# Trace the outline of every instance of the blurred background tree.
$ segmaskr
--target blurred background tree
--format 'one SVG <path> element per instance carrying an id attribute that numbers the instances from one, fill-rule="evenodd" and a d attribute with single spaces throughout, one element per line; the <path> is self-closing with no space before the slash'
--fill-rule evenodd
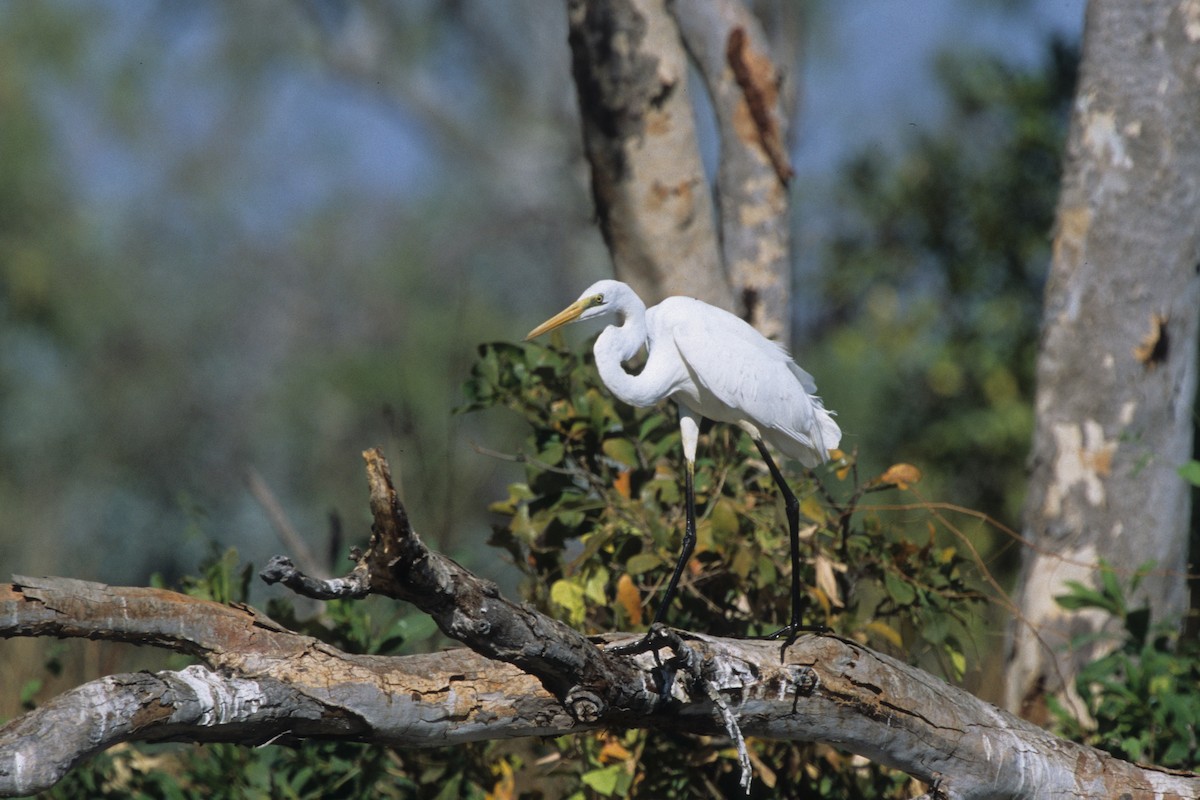
<path id="1" fill-rule="evenodd" d="M 841 415 L 865 423 L 852 441 L 866 462 L 880 469 L 896 459 L 923 465 L 928 493 L 1009 521 L 1018 517 L 1026 477 L 1023 463 L 1032 429 L 1033 364 L 1067 116 L 1075 84 L 1077 51 L 1061 39 L 1052 39 L 1037 69 L 1017 69 L 998 58 L 946 53 L 936 64 L 948 105 L 945 125 L 909 134 L 904 152 L 891 156 L 873 150 L 853 157 L 842 170 L 836 201 L 840 212 L 822 256 L 818 287 L 827 304 L 816 324 L 833 333 L 818 372 L 843 400 Z"/>
<path id="2" fill-rule="evenodd" d="M 205 535 L 241 545 L 254 557 L 272 544 L 263 519 L 242 485 L 246 467 L 259 469 L 303 530 L 322 532 L 328 510 L 357 508 L 356 455 L 362 443 L 396 435 L 406 489 L 441 535 L 461 530 L 459 501 L 497 465 L 485 459 L 456 464 L 467 450 L 456 426 L 473 424 L 448 415 L 478 339 L 506 335 L 542 263 L 590 266 L 587 197 L 579 191 L 576 136 L 568 136 L 569 96 L 552 90 L 567 85 L 566 53 L 560 53 L 557 85 L 537 73 L 520 82 L 504 61 L 527 33 L 484 8 L 403 7 L 394 19 L 362 21 L 362 32 L 395 32 L 386 50 L 395 88 L 329 65 L 341 44 L 322 39 L 321 13 L 360 13 L 336 4 L 86 6 L 69 4 L 9 4 L 4 13 L 6 169 L 17 172 L 5 185 L 5 262 L 4 456 L 14 503 L 4 503 L 7 561 L 114 581 L 143 581 L 151 570 L 176 575 L 193 567 Z M 431 77 L 460 85 L 451 103 L 428 109 L 403 93 L 431 93 Z M 435 72 L 439 58 L 453 58 L 456 70 Z M 487 119 L 486 138 L 474 126 Z"/>
<path id="3" fill-rule="evenodd" d="M 1194 638 L 1198 617 L 1189 611 L 1197 584 L 1190 564 L 1195 545 L 1196 395 L 1200 333 L 1200 240 L 1193 228 L 1197 176 L 1200 172 L 1200 58 L 1194 28 L 1181 31 L 1178 22 L 1195 17 L 1168 0 L 1132 5 L 1115 0 L 1094 0 L 1088 5 L 1077 101 L 1073 104 L 1037 360 L 1036 426 L 1032 442 L 1028 499 L 1024 510 L 1022 571 L 1013 597 L 1017 610 L 1006 660 L 1005 705 L 1038 722 L 1054 711 L 1048 695 L 1081 709 L 1075 678 L 1112 650 L 1111 634 L 1120 628 L 1119 616 L 1061 606 L 1063 591 L 1081 586 L 1097 593 L 1106 587 L 1097 561 L 1110 563 L 1127 582 L 1137 569 L 1149 569 L 1153 579 L 1132 583 L 1131 604 L 1145 607 L 1169 643 Z"/>
<path id="4" fill-rule="evenodd" d="M 545 263 L 566 265 L 548 275 L 571 287 L 599 274 L 604 256 L 583 185 L 561 9 L 438 3 L 385 7 L 321 3 L 96 5 L 9 3 L 0 8 L 0 54 L 6 67 L 0 94 L 4 176 L 0 198 L 0 555 L 7 568 L 143 585 L 156 572 L 175 582 L 218 542 L 259 563 L 278 545 L 262 510 L 245 487 L 246 470 L 254 469 L 319 554 L 330 547 L 330 514 L 347 514 L 346 527 L 358 532 L 365 518 L 357 453 L 368 444 L 385 444 L 424 532 L 468 562 L 493 563 L 479 546 L 486 536 L 485 510 L 474 498 L 501 493 L 507 464 L 471 452 L 473 440 L 495 445 L 505 423 L 452 416 L 478 340 L 511 336 L 538 313 L 527 287 L 545 282 Z M 327 34 L 331 13 L 354 35 L 348 43 Z M 24 642 L 4 655 L 26 663 L 33 653 Z M 350 45 L 369 49 L 365 66 L 346 55 Z M 64 658 L 100 658 L 106 647 Z"/>

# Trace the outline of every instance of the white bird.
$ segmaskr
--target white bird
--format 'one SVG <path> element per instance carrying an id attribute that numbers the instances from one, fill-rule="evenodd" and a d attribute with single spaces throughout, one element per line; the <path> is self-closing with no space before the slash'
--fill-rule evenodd
<path id="1" fill-rule="evenodd" d="M 817 395 L 814 379 L 794 362 L 788 352 L 733 314 L 693 298 L 674 296 L 649 309 L 629 286 L 616 280 L 602 280 L 589 287 L 574 303 L 527 334 L 526 341 L 571 322 L 594 319 L 609 321 L 593 345 L 596 365 L 603 381 L 618 399 L 637 407 L 646 407 L 668 398 L 678 406 L 685 462 L 686 524 L 681 553 L 651 628 L 661 623 L 695 543 L 694 465 L 701 417 L 738 425 L 752 436 L 784 499 L 790 534 L 792 577 L 792 614 L 790 624 L 766 638 L 788 637 L 789 644 L 801 630 L 824 630 L 824 626 L 802 626 L 799 558 L 798 503 L 764 443 L 812 468 L 828 460 L 840 441 L 840 429 Z M 648 353 L 644 368 L 635 375 L 623 366 L 645 347 Z"/>

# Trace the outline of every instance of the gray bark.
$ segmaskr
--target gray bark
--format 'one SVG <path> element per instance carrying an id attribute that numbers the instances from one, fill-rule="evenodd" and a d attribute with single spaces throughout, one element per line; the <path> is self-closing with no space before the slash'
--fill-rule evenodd
<path id="1" fill-rule="evenodd" d="M 716 183 L 723 260 L 736 295 L 734 299 L 736 311 L 769 338 L 785 342 L 789 341 L 790 243 L 788 181 L 793 174 L 786 146 L 787 117 L 784 111 L 782 77 L 769 54 L 766 38 L 757 20 L 738 0 L 675 0 L 670 6 L 686 45 L 703 78 L 715 112 L 720 138 L 720 153 Z"/>
<path id="2" fill-rule="evenodd" d="M 1152 560 L 1157 570 L 1142 584 L 1135 601 L 1151 606 L 1155 620 L 1177 622 L 1187 607 L 1187 569 L 1190 488 L 1176 472 L 1192 455 L 1200 292 L 1200 2 L 1095 0 L 1088 5 L 1081 76 L 1072 118 L 1045 305 L 1045 328 L 1037 366 L 1036 423 L 1024 532 L 1029 542 L 1016 595 L 1020 615 L 1012 631 L 1005 701 L 1008 708 L 1041 719 L 1045 694 L 1069 691 L 1078 667 L 1096 654 L 1088 649 L 1070 650 L 1071 639 L 1110 624 L 1098 613 L 1067 613 L 1053 602 L 1068 579 L 1094 585 L 1099 561 L 1108 561 L 1124 576 Z"/>
<path id="3" fill-rule="evenodd" d="M 24 580 L 3 598 L 1 635 L 75 635 L 191 646 L 207 664 L 178 671 L 110 676 L 85 684 L 0 727 L 0 796 L 19 796 L 51 788 L 75 764 L 122 741 L 232 742 L 248 746 L 295 744 L 306 738 L 346 738 L 389 746 L 420 747 L 526 736 L 555 736 L 619 724 L 722 735 L 721 706 L 732 713 L 743 735 L 829 743 L 896 767 L 935 785 L 943 798 L 1115 797 L 1124 792 L 1157 792 L 1191 796 L 1200 790 L 1200 778 L 1122 762 L 1091 748 L 1063 741 L 917 669 L 837 636 L 805 636 L 795 643 L 782 664 L 777 643 L 685 635 L 672 648 L 702 666 L 692 675 L 680 669 L 669 692 L 673 702 L 634 715 L 611 706 L 601 716 L 583 721 L 534 674 L 464 649 L 404 657 L 349 655 L 307 637 L 279 629 L 252 610 L 230 608 L 171 593 L 54 579 Z M 624 659 L 649 681 L 661 669 L 651 653 Z M 124 616 L 104 616 L 119 605 L 128 611 Z M 605 637 L 615 643 L 630 636 Z"/>
<path id="4" fill-rule="evenodd" d="M 697 143 L 686 53 L 663 0 L 570 0 L 568 7 L 573 68 L 581 112 L 585 148 L 592 171 L 592 188 L 600 227 L 613 260 L 616 277 L 632 286 L 649 305 L 675 293 L 689 295 L 731 310 L 731 295 L 720 258 L 711 195 Z"/>
<path id="5" fill-rule="evenodd" d="M 788 341 L 791 255 L 787 183 L 791 170 L 786 149 L 787 116 L 781 74 L 772 60 L 760 25 L 738 0 L 571 0 L 568 4 L 573 65 L 597 215 L 618 278 L 628 283 L 651 305 L 674 293 L 692 296 L 739 314 L 770 338 Z M 720 138 L 720 159 L 711 187 L 704 169 L 694 119 L 693 93 L 697 85 L 708 92 Z M 704 83 L 694 85 L 689 75 L 689 53 Z"/>

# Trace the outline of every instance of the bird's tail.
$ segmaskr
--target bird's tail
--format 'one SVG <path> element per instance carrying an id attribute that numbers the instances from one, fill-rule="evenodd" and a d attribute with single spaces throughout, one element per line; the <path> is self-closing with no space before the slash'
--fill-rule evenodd
<path id="1" fill-rule="evenodd" d="M 769 430 L 763 432 L 764 438 L 776 448 L 788 456 L 799 460 L 805 467 L 814 468 L 830 460 L 830 452 L 839 446 L 842 433 L 831 412 L 826 409 L 818 396 L 810 395 L 812 403 L 813 417 L 796 429 L 789 431 Z"/>
<path id="2" fill-rule="evenodd" d="M 816 439 L 814 443 L 819 454 L 821 462 L 829 460 L 831 451 L 839 447 L 842 433 L 831 412 L 826 409 L 818 398 L 814 398 L 815 412 L 815 433 Z"/>

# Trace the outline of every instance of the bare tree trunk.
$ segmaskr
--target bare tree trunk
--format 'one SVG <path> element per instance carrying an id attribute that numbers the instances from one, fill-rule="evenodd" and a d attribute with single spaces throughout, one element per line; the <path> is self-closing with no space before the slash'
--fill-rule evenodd
<path id="1" fill-rule="evenodd" d="M 1053 601 L 1069 579 L 1092 585 L 1101 559 L 1128 577 L 1137 566 L 1153 561 L 1158 571 L 1142 584 L 1136 599 L 1151 606 L 1156 621 L 1178 621 L 1188 604 L 1186 583 L 1190 489 L 1176 472 L 1192 452 L 1200 300 L 1200 3 L 1171 0 L 1094 0 L 1088 5 L 1081 77 L 1072 120 L 1045 307 L 1045 330 L 1037 364 L 1036 426 L 1024 531 L 1033 548 L 1026 550 L 1016 600 L 1022 617 L 1013 626 L 1005 705 L 1034 719 L 1043 717 L 1043 696 L 1071 689 L 1075 672 L 1095 653 L 1068 649 L 1072 638 L 1104 627 L 1103 615 L 1066 612 Z"/>
<path id="2" fill-rule="evenodd" d="M 791 172 L 785 145 L 787 121 L 780 91 L 780 74 L 770 57 L 761 27 L 738 0 L 569 0 L 570 43 L 597 212 L 618 278 L 628 283 L 650 304 L 672 294 L 690 295 L 740 314 L 770 337 L 786 341 L 789 333 L 790 243 L 787 185 Z M 709 180 L 704 170 L 695 124 L 687 55 L 691 54 L 712 100 L 720 137 L 720 162 L 715 182 L 719 215 L 715 213 Z"/>
<path id="3" fill-rule="evenodd" d="M 743 735 L 826 742 L 904 770 L 933 786 L 929 798 L 1110 798 L 1124 795 L 1197 796 L 1200 776 L 1131 764 L 1082 745 L 1063 741 L 920 670 L 834 635 L 804 635 L 781 658 L 777 643 L 665 632 L 657 645 L 670 656 L 616 655 L 554 619 L 501 597 L 494 586 L 426 547 L 412 530 L 379 451 L 367 451 L 374 524 L 371 546 L 348 576 L 327 580 L 312 579 L 278 558 L 263 576 L 316 598 L 359 597 L 372 592 L 412 601 L 471 649 L 403 657 L 349 655 L 307 636 L 288 631 L 251 608 L 227 606 L 157 589 L 121 588 L 61 578 L 20 579 L 0 589 L 0 636 L 88 637 L 152 645 L 191 654 L 204 663 L 181 670 L 108 676 L 77 687 L 0 727 L 0 796 L 26 795 L 51 787 L 75 764 L 123 740 L 294 744 L 305 738 L 344 739 L 410 747 L 635 726 L 730 736 L 741 747 Z M 605 642 L 641 638 L 617 633 Z"/>
<path id="4" fill-rule="evenodd" d="M 629 284 L 650 304 L 672 294 L 687 294 L 731 310 L 731 296 L 720 259 L 711 197 L 697 142 L 686 54 L 664 0 L 571 0 L 568 7 L 574 76 L 580 101 L 585 147 L 592 169 L 592 186 L 600 227 L 613 259 L 616 276 Z"/>
<path id="5" fill-rule="evenodd" d="M 674 0 L 671 9 L 689 51 L 703 76 L 717 119 L 721 147 L 716 185 L 720 217 L 722 255 L 734 293 L 735 310 L 768 337 L 785 342 L 789 341 L 790 245 L 788 182 L 793 173 L 786 147 L 787 122 L 780 90 L 783 79 L 769 55 L 766 38 L 755 18 L 736 0 Z"/>

